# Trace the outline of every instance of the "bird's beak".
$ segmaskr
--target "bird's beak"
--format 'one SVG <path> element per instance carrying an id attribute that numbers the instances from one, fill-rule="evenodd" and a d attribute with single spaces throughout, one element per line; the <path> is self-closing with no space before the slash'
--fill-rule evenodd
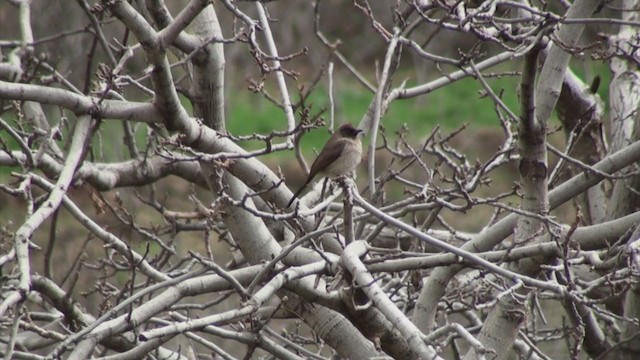
<path id="1" fill-rule="evenodd" d="M 360 129 L 357 129 L 357 133 L 356 137 L 361 136 L 359 137 L 363 137 L 365 133 L 364 130 Z"/>

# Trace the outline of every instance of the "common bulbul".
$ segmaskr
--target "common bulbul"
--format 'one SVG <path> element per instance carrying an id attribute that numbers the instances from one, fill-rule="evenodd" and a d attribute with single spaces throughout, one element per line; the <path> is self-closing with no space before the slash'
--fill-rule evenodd
<path id="1" fill-rule="evenodd" d="M 362 155 L 362 144 L 360 139 L 360 135 L 364 131 L 354 127 L 350 124 L 344 124 L 333 134 L 322 149 L 312 165 L 308 176 L 304 184 L 297 190 L 286 206 L 289 207 L 298 196 L 316 176 L 327 176 L 333 178 L 348 174 L 354 170 L 361 161 Z"/>

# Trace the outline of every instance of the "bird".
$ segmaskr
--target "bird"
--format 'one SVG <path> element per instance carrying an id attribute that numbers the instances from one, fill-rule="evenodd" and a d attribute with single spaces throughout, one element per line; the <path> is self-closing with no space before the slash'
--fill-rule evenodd
<path id="1" fill-rule="evenodd" d="M 287 204 L 287 209 L 312 180 L 317 176 L 326 176 L 334 178 L 351 173 L 361 161 L 362 157 L 362 144 L 360 136 L 364 131 L 353 126 L 347 123 L 340 126 L 337 130 L 326 143 L 313 163 L 305 182 L 294 194 Z"/>

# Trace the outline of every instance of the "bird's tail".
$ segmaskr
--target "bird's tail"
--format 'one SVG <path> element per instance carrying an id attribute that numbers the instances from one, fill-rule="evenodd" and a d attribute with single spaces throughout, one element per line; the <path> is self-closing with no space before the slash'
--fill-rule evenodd
<path id="1" fill-rule="evenodd" d="M 296 191 L 289 201 L 286 207 L 287 208 L 289 208 L 297 197 L 298 197 L 310 182 L 312 180 L 311 178 L 307 178 L 307 179 L 303 185 Z"/>

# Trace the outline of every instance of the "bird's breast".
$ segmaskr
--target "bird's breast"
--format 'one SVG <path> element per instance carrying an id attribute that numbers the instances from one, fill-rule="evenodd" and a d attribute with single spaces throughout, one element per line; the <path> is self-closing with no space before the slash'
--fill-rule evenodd
<path id="1" fill-rule="evenodd" d="M 349 141 L 345 146 L 339 158 L 335 161 L 326 169 L 326 173 L 332 176 L 339 176 L 346 175 L 353 171 L 361 161 L 362 157 L 362 147 L 360 142 Z"/>

